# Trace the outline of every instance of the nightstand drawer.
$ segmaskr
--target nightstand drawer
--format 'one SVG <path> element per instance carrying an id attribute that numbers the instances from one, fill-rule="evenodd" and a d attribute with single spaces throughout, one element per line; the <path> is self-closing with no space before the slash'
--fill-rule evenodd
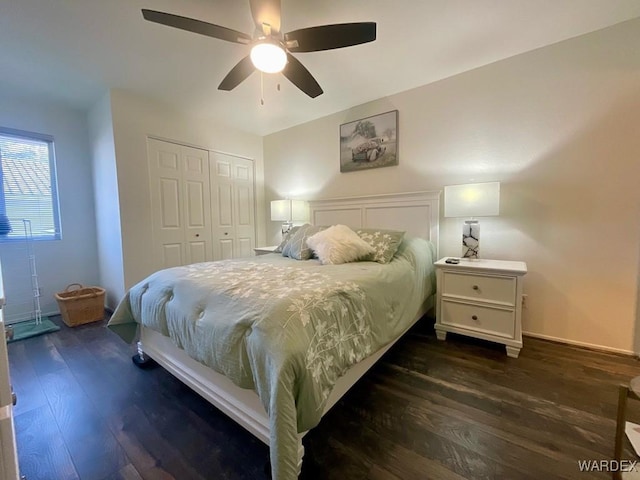
<path id="1" fill-rule="evenodd" d="M 507 338 L 515 338 L 515 332 L 514 311 L 453 302 L 443 301 L 442 303 L 440 323 L 476 331 Z"/>
<path id="2" fill-rule="evenodd" d="M 512 277 L 507 277 L 479 275 L 444 271 L 442 278 L 442 295 L 448 297 L 457 297 L 474 300 L 494 302 L 503 304 L 513 306 L 516 298 L 516 278 Z"/>

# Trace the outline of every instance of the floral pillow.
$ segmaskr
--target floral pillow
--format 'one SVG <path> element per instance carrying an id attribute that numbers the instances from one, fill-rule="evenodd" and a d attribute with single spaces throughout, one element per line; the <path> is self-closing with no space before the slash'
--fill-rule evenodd
<path id="1" fill-rule="evenodd" d="M 369 260 L 384 264 L 389 263 L 392 259 L 397 251 L 404 237 L 405 232 L 401 231 L 377 229 L 358 229 L 356 232 L 360 238 L 369 244 L 373 249 L 373 253 Z"/>
<path id="2" fill-rule="evenodd" d="M 313 235 L 325 229 L 327 227 L 315 226 L 306 223 L 298 229 L 290 238 L 289 240 L 283 248 L 282 255 L 288 257 L 299 260 L 307 260 L 312 258 L 313 252 L 312 248 L 307 243 L 307 239 Z"/>
<path id="3" fill-rule="evenodd" d="M 373 249 L 368 243 L 364 241 L 352 230 L 348 227 L 343 225 L 334 225 L 308 238 L 307 243 L 317 255 L 322 264 L 340 264 L 352 262 L 369 257 L 373 254 Z"/>

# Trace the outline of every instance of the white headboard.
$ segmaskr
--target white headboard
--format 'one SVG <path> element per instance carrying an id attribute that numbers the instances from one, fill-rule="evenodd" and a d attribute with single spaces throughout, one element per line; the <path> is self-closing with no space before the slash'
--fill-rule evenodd
<path id="1" fill-rule="evenodd" d="M 409 235 L 430 240 L 435 246 L 438 252 L 439 226 L 439 207 L 440 191 L 420 192 L 337 198 L 333 199 L 310 201 L 311 223 L 315 225 L 324 225 L 343 224 L 353 228 L 381 228 L 406 231 Z"/>

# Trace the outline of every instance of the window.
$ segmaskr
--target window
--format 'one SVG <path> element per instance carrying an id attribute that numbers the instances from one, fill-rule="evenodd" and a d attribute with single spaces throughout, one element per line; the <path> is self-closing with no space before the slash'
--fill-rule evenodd
<path id="1" fill-rule="evenodd" d="M 0 128 L 0 241 L 24 238 L 30 231 L 34 239 L 61 239 L 55 170 L 54 144 L 51 136 L 8 129 Z"/>

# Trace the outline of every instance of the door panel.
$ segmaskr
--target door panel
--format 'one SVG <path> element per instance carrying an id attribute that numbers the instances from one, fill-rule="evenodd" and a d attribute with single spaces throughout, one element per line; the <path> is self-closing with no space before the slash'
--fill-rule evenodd
<path id="1" fill-rule="evenodd" d="M 175 151 L 172 147 L 168 150 L 162 145 L 157 145 L 158 150 L 157 161 L 159 169 L 164 169 L 178 171 L 179 155 L 179 151 Z"/>
<path id="2" fill-rule="evenodd" d="M 183 247 L 182 243 L 168 244 L 166 243 L 162 245 L 162 266 L 159 268 L 169 268 L 185 264 L 184 260 L 183 251 Z"/>
<path id="3" fill-rule="evenodd" d="M 187 208 L 186 210 L 187 214 L 187 224 L 188 228 L 201 228 L 206 224 L 205 213 L 205 206 L 204 199 L 205 195 L 204 191 L 205 187 L 201 182 L 195 182 L 191 181 L 186 183 L 186 196 L 187 200 L 186 204 Z"/>
<path id="4" fill-rule="evenodd" d="M 240 180 L 250 181 L 248 180 L 250 180 L 252 176 L 250 173 L 250 169 L 252 169 L 253 165 L 240 164 L 236 164 L 236 173 L 235 177 Z"/>
<path id="5" fill-rule="evenodd" d="M 221 159 L 216 159 L 216 173 L 217 177 L 222 178 L 231 178 L 231 163 L 228 162 L 230 161 L 219 160 Z"/>
<path id="6" fill-rule="evenodd" d="M 238 257 L 248 257 L 252 255 L 253 249 L 253 239 L 249 238 L 238 238 L 237 244 L 238 246 Z"/>
<path id="7" fill-rule="evenodd" d="M 223 239 L 219 241 L 219 246 L 220 258 L 217 260 L 225 260 L 234 258 L 233 255 L 234 251 L 233 246 L 233 240 L 229 239 Z"/>
<path id="8" fill-rule="evenodd" d="M 184 156 L 185 162 L 184 167 L 186 171 L 195 173 L 196 174 L 203 174 L 208 173 L 208 170 L 205 166 L 205 161 L 208 160 L 204 158 L 200 150 L 186 147 L 183 147 L 183 150 L 187 150 Z"/>
<path id="9" fill-rule="evenodd" d="M 160 186 L 161 210 L 161 227 L 164 229 L 173 229 L 180 228 L 181 224 L 180 213 L 181 206 L 180 203 L 180 195 L 179 180 L 170 178 L 159 178 Z"/>
<path id="10" fill-rule="evenodd" d="M 187 248 L 189 263 L 198 263 L 207 261 L 207 249 L 206 242 L 199 242 L 196 241 L 187 243 Z"/>
<path id="11" fill-rule="evenodd" d="M 232 185 L 228 184 L 218 185 L 217 191 L 218 193 L 218 226 L 227 230 L 233 226 L 233 208 Z"/>
<path id="12" fill-rule="evenodd" d="M 237 205 L 237 226 L 251 226 L 252 215 L 251 214 L 253 207 L 252 197 L 249 187 L 242 185 L 236 187 Z"/>

